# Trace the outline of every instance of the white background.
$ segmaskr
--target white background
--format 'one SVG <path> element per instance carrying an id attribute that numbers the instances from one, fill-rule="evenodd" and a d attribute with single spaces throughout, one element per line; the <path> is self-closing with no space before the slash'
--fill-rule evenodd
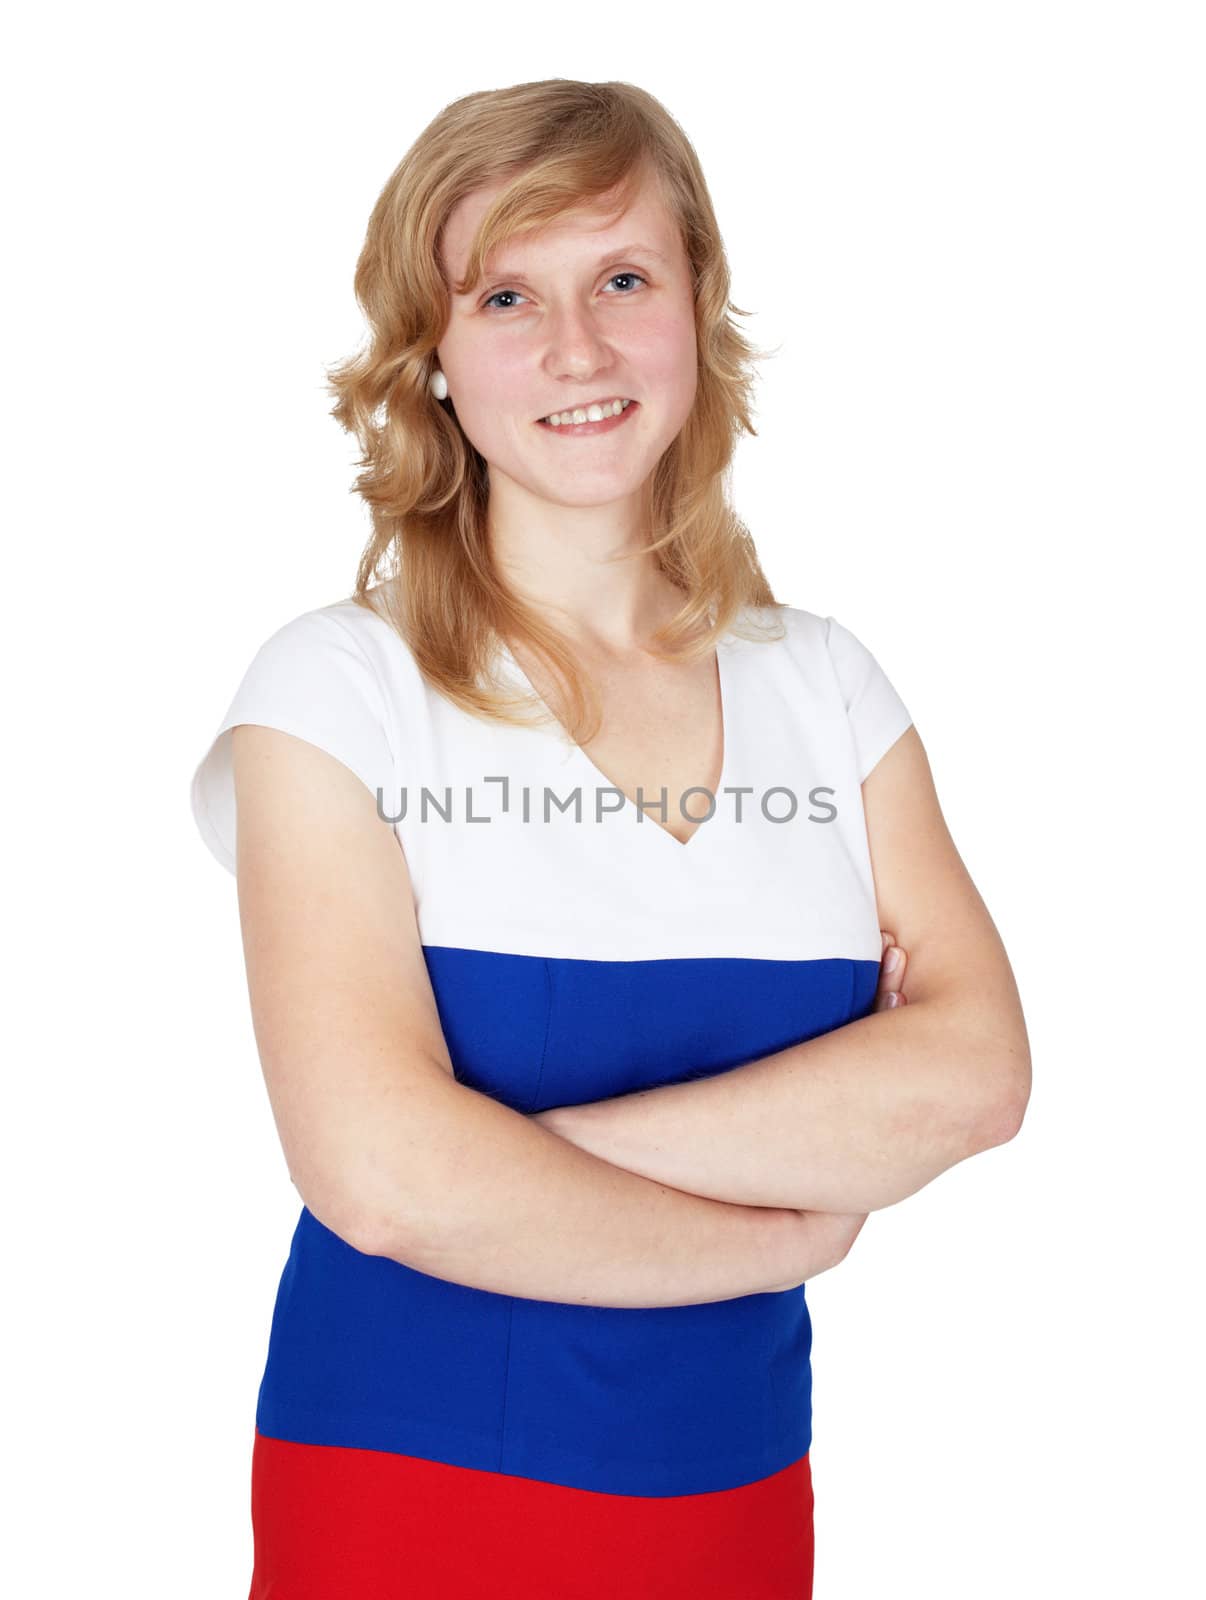
<path id="1" fill-rule="evenodd" d="M 10 27 L 5 96 L 5 674 L 9 708 L 9 1055 L 3 1170 L 7 1202 L 6 1593 L 243 1600 L 251 1572 L 249 1472 L 254 1410 L 276 1285 L 297 1212 L 250 1032 L 234 882 L 204 850 L 188 808 L 188 780 L 256 647 L 285 620 L 350 592 L 368 518 L 352 491 L 355 447 L 329 416 L 323 369 L 362 340 L 351 277 L 372 202 L 407 146 L 445 103 L 473 90 L 553 76 L 629 80 L 658 95 L 696 144 L 725 236 L 742 327 L 777 356 L 763 364 L 756 438 L 742 441 L 733 489 L 779 600 L 838 618 L 870 646 L 914 713 L 952 833 L 1010 951 L 1030 1026 L 1035 1088 L 1020 1136 L 870 1219 L 844 1266 L 812 1284 L 817 1600 L 1187 1595 L 1201 1585 L 1201 1050 L 1192 1020 L 1201 725 L 1198 629 L 1203 518 L 1203 52 L 1195 6 L 1016 3 L 666 6 L 68 6 L 27 8 Z"/>

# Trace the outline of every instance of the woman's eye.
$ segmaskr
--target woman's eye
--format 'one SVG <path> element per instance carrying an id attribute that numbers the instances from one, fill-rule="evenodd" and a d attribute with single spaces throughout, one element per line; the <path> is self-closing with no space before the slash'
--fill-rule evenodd
<path id="1" fill-rule="evenodd" d="M 483 303 L 484 307 L 501 310 L 511 309 L 509 306 L 492 307 L 491 303 L 504 296 L 514 299 L 521 299 L 525 298 L 516 291 L 504 289 L 495 292 Z M 634 272 L 617 272 L 608 281 L 613 283 L 618 279 L 630 279 L 643 283 L 648 282 L 642 276 Z M 625 294 L 619 297 L 629 297 Z"/>

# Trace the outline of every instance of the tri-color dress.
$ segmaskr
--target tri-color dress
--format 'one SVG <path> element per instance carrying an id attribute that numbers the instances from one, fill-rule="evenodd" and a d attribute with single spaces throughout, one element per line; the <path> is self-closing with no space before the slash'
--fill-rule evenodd
<path id="1" fill-rule="evenodd" d="M 287 621 L 257 651 L 192 779 L 191 806 L 207 846 L 233 874 L 236 820 L 228 732 L 237 723 L 268 724 L 325 749 L 375 791 L 407 859 L 424 954 L 456 1078 L 523 1114 L 724 1072 L 864 1016 L 876 990 L 881 942 L 860 783 L 911 723 L 905 705 L 866 647 L 834 619 L 793 607 L 748 609 L 741 620 L 780 638 L 727 633 L 717 646 L 724 719 L 723 770 L 712 815 L 683 844 L 657 821 L 659 794 L 625 798 L 556 724 L 509 727 L 474 717 L 428 686 L 398 632 L 378 613 L 345 599 Z M 811 1327 L 804 1287 L 676 1307 L 621 1308 L 545 1301 L 484 1291 L 356 1250 L 302 1207 L 279 1282 L 256 1413 L 250 1487 L 255 1559 L 250 1600 L 399 1600 L 404 1597 L 578 1600 L 801 1600 L 812 1592 Z M 531 690 L 512 653 L 502 652 L 503 679 Z"/>

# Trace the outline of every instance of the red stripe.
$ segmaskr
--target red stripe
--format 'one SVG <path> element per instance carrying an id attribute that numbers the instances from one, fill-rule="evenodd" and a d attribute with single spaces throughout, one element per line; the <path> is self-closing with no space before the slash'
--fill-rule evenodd
<path id="1" fill-rule="evenodd" d="M 813 1493 L 808 1455 L 759 1482 L 721 1491 L 670 1497 L 612 1495 L 380 1451 L 306 1444 L 269 1438 L 256 1430 L 252 1466 L 252 1510 L 256 1561 L 249 1600 L 480 1600 L 619 1600 L 811 1600 L 813 1566 Z"/>

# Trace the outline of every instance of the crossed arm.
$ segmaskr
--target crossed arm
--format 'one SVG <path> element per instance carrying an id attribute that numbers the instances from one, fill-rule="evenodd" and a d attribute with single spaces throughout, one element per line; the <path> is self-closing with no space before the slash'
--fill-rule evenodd
<path id="1" fill-rule="evenodd" d="M 879 908 L 911 955 L 910 995 L 903 995 L 904 960 L 889 974 L 883 964 L 873 1012 L 841 1028 L 724 1073 L 583 1105 L 552 1108 L 533 1119 L 579 1147 L 617 1166 L 690 1193 L 733 1203 L 862 1215 L 904 1200 L 958 1162 L 1011 1138 L 1019 1127 L 1031 1086 L 1029 1049 L 1017 988 L 998 934 L 946 830 L 920 739 L 911 727 L 883 758 L 862 788 Z"/>
<path id="2" fill-rule="evenodd" d="M 887 1032 L 908 1000 L 902 988 L 907 957 L 903 951 L 890 974 L 883 963 L 872 1012 L 854 1024 L 724 1073 L 586 1104 L 555 1107 L 530 1118 L 598 1158 L 681 1190 L 733 1203 L 864 1215 L 905 1198 L 957 1162 L 996 1141 L 988 1135 L 994 1111 L 986 1093 L 960 1083 L 957 1069 L 940 1055 L 942 1026 L 927 1015 L 907 1032 Z M 885 959 L 895 947 L 890 934 L 883 933 Z M 928 1063 L 929 1072 L 909 1070 L 913 1061 Z"/>

